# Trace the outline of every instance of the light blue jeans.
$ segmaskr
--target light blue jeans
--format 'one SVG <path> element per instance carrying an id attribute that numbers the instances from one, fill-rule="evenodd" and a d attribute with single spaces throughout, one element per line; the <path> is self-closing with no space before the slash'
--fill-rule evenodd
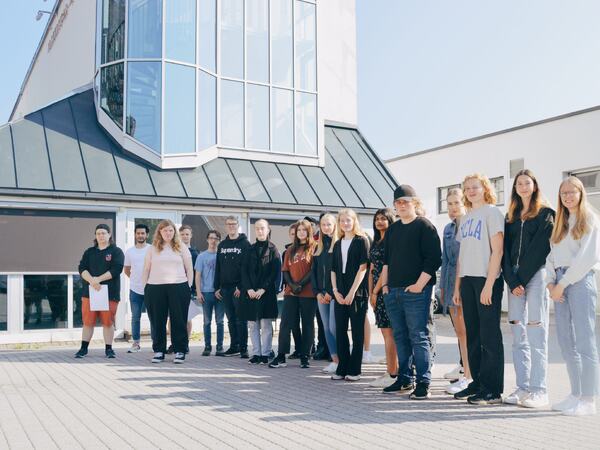
<path id="1" fill-rule="evenodd" d="M 131 326 L 132 338 L 134 342 L 138 343 L 140 342 L 141 314 L 145 311 L 144 296 L 143 294 L 139 294 L 131 290 L 129 294 L 131 310 Z"/>
<path id="2" fill-rule="evenodd" d="M 333 297 L 329 304 L 324 304 L 318 303 L 318 307 L 321 318 L 323 325 L 325 336 L 326 342 L 331 356 L 337 356 L 336 327 L 335 315 L 334 310 L 335 301 Z"/>
<path id="3" fill-rule="evenodd" d="M 223 301 L 217 300 L 213 292 L 203 292 L 202 294 L 204 298 L 203 309 L 203 322 L 205 346 L 207 347 L 211 347 L 211 339 L 212 335 L 211 326 L 213 311 L 214 309 L 217 332 L 217 348 L 220 349 L 223 347 L 224 331 L 224 323 L 225 307 Z"/>
<path id="4" fill-rule="evenodd" d="M 571 385 L 571 394 L 575 396 L 593 397 L 599 394 L 599 364 L 595 333 L 596 306 L 597 300 L 597 288 L 594 271 L 590 271 L 583 279 L 567 287 L 564 292 L 564 302 L 555 302 L 555 316 L 558 339 L 564 361 L 565 360 Z M 567 268 L 556 269 L 557 281 L 561 279 Z"/>
<path id="5" fill-rule="evenodd" d="M 253 356 L 269 356 L 272 349 L 272 342 L 273 332 L 272 319 L 262 319 L 259 321 L 248 321 L 251 342 L 253 347 Z"/>
<path id="6" fill-rule="evenodd" d="M 513 337 L 512 354 L 516 377 L 516 383 L 518 388 L 531 392 L 538 392 L 545 393 L 547 389 L 546 378 L 547 374 L 548 356 L 549 295 L 545 285 L 546 270 L 542 268 L 534 275 L 525 287 L 525 295 L 518 297 L 509 292 L 508 297 L 508 319 L 512 329 Z"/>

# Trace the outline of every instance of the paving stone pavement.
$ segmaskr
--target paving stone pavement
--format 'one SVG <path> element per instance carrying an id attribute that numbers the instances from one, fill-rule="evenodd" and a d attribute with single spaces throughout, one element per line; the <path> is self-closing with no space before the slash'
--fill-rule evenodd
<path id="1" fill-rule="evenodd" d="M 406 395 L 385 395 L 378 389 L 368 387 L 368 382 L 385 370 L 383 365 L 364 365 L 362 381 L 355 383 L 332 381 L 320 371 L 325 363 L 312 361 L 310 370 L 301 370 L 297 359 L 281 370 L 251 366 L 239 358 L 201 357 L 201 345 L 192 345 L 190 354 L 184 365 L 175 365 L 170 360 L 158 365 L 150 363 L 151 352 L 147 341 L 141 354 L 126 354 L 126 343 L 116 344 L 117 359 L 106 360 L 99 345 L 93 346 L 89 356 L 81 361 L 73 359 L 75 348 L 59 348 L 30 351 L 1 351 L 0 356 L 0 448 L 21 449 L 133 448 L 137 449 L 222 448 L 288 448 L 371 449 L 428 448 L 432 449 L 465 448 L 562 448 L 569 449 L 600 448 L 600 415 L 580 418 L 565 417 L 549 410 L 537 411 L 506 405 L 475 407 L 452 399 L 443 393 L 443 374 L 455 365 L 458 353 L 448 319 L 438 317 L 438 358 L 434 368 L 433 395 L 429 401 L 409 401 Z M 549 383 L 551 401 L 557 401 L 567 394 L 568 381 L 555 338 L 551 328 Z M 514 373 L 510 359 L 510 332 L 505 328 L 506 394 L 514 387 Z M 374 354 L 383 355 L 382 340 L 378 331 L 373 328 Z"/>

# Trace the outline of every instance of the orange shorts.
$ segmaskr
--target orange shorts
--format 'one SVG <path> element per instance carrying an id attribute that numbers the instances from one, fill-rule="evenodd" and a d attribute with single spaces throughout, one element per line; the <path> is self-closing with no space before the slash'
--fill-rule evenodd
<path id="1" fill-rule="evenodd" d="M 113 300 L 109 301 L 109 311 L 91 311 L 89 298 L 82 297 L 82 320 L 84 326 L 95 326 L 99 317 L 103 327 L 108 327 L 113 326 L 114 322 L 114 318 L 118 307 L 118 302 Z"/>

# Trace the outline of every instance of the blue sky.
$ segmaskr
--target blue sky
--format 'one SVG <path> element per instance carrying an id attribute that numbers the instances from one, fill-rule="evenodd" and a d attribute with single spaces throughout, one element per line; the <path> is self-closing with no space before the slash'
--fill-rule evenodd
<path id="1" fill-rule="evenodd" d="M 600 104 L 600 28 L 597 24 L 600 13 L 600 0 L 428 0 L 357 0 L 359 107 L 359 127 L 371 144 L 382 157 L 389 158 L 584 108 Z M 0 49 L 5 63 L 0 72 L 0 124 L 7 120 L 47 19 L 35 22 L 37 9 L 52 9 L 53 0 L 5 0 L 0 18 Z"/>

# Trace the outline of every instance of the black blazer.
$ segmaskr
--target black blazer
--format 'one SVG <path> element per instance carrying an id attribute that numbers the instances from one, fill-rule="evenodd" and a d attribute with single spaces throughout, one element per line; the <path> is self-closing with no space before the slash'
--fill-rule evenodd
<path id="1" fill-rule="evenodd" d="M 245 256 L 242 266 L 242 291 L 240 307 L 240 312 L 242 320 L 249 320 L 254 321 L 264 319 L 276 319 L 278 315 L 277 300 L 277 295 L 279 288 L 279 274 L 281 270 L 281 261 L 279 253 L 275 245 L 269 241 L 266 249 L 262 248 L 255 243 L 251 245 Z M 265 288 L 265 292 L 259 300 L 250 299 L 247 294 L 248 289 L 260 290 Z"/>
<path id="2" fill-rule="evenodd" d="M 324 240 L 324 247 L 321 253 L 317 256 L 313 256 L 313 260 L 311 270 L 311 283 L 315 298 L 319 293 L 323 294 L 328 293 L 333 296 L 331 288 L 331 270 L 333 253 L 328 253 L 331 245 L 331 238 L 326 237 L 329 240 Z"/>
<path id="3" fill-rule="evenodd" d="M 369 240 L 365 237 L 359 236 L 355 236 L 349 246 L 346 267 L 346 272 L 342 274 L 343 266 L 341 246 L 342 240 L 338 240 L 334 246 L 331 271 L 336 274 L 336 282 L 338 291 L 346 297 L 353 283 L 360 266 L 369 262 L 368 256 L 369 250 Z M 368 270 L 357 290 L 355 297 L 368 297 Z"/>

